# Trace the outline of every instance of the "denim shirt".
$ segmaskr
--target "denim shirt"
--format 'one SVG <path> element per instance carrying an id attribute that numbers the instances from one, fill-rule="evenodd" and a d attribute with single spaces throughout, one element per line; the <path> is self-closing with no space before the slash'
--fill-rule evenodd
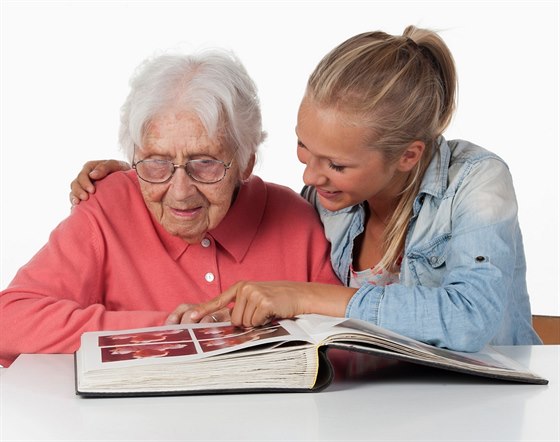
<path id="1" fill-rule="evenodd" d="M 508 167 L 498 156 L 474 144 L 461 140 L 447 141 L 441 137 L 413 205 L 413 212 L 406 238 L 399 283 L 379 287 L 368 283 L 361 286 L 351 299 L 346 310 L 346 316 L 361 319 L 435 346 L 461 351 L 477 351 L 487 344 L 499 345 L 538 344 L 542 342 L 531 326 L 531 309 L 526 284 L 526 266 L 521 233 L 518 222 L 516 197 Z M 365 214 L 363 204 L 332 212 L 321 206 L 314 187 L 305 187 L 301 194 L 316 207 L 322 220 L 327 238 L 331 243 L 331 261 L 338 276 L 347 286 L 352 259 L 354 240 L 364 230 Z"/>

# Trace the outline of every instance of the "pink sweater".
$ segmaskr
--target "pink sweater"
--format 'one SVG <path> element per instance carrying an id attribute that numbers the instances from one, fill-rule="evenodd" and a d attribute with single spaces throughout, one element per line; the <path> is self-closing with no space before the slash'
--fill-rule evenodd
<path id="1" fill-rule="evenodd" d="M 7 289 L 0 293 L 0 363 L 7 367 L 19 353 L 70 353 L 78 349 L 81 333 L 93 330 L 113 330 L 161 325 L 169 314 L 181 303 L 199 303 L 210 299 L 238 280 L 275 280 L 314 281 L 339 284 L 330 264 L 329 247 L 314 209 L 291 189 L 268 183 L 254 176 L 241 187 L 237 199 L 220 225 L 199 244 L 190 244 L 166 232 L 151 215 L 144 202 L 135 173 L 130 171 L 113 174 L 97 184 L 96 193 L 86 202 L 82 202 L 52 233 L 47 244 L 19 271 Z"/>

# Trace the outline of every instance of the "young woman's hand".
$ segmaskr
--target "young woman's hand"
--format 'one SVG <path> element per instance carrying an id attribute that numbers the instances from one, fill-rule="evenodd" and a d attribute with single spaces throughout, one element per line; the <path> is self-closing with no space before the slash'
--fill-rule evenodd
<path id="1" fill-rule="evenodd" d="M 198 322 L 203 318 L 227 308 L 230 303 L 235 302 L 231 311 L 231 321 L 234 325 L 248 327 L 263 325 L 276 318 L 292 318 L 300 314 L 313 313 L 339 317 L 344 317 L 348 302 L 357 289 L 326 284 L 283 281 L 261 282 L 240 281 L 212 300 L 193 307 L 188 313 L 191 322 Z"/>
<path id="2" fill-rule="evenodd" d="M 130 166 L 127 162 L 115 160 L 96 160 L 86 162 L 77 177 L 71 183 L 70 203 L 74 206 L 89 198 L 89 194 L 93 194 L 95 190 L 94 180 L 102 179 L 111 173 L 118 171 L 130 170 Z"/>

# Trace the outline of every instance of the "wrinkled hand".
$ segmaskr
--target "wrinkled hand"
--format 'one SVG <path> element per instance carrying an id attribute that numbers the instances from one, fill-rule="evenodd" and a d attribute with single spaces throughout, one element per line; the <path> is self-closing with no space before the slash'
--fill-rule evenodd
<path id="1" fill-rule="evenodd" d="M 114 172 L 123 170 L 129 170 L 130 166 L 127 162 L 115 160 L 96 160 L 86 162 L 77 177 L 71 183 L 70 203 L 74 206 L 89 198 L 89 194 L 93 194 L 95 191 L 94 181 L 101 179 Z"/>
<path id="2" fill-rule="evenodd" d="M 311 287 L 306 283 L 301 283 L 284 281 L 268 282 L 256 282 L 242 281 L 235 284 L 215 298 L 207 302 L 193 307 L 188 313 L 193 322 L 198 322 L 198 318 L 204 318 L 216 311 L 220 311 L 234 300 L 235 304 L 231 312 L 231 323 L 237 326 L 250 327 L 263 325 L 268 323 L 275 318 L 292 318 L 300 314 L 309 312 L 305 305 L 306 296 L 304 292 L 306 287 Z"/>
<path id="3" fill-rule="evenodd" d="M 226 322 L 230 321 L 230 311 L 227 307 L 216 311 L 210 312 L 202 316 L 200 320 L 193 320 L 191 315 L 200 304 L 180 304 L 168 317 L 165 322 L 165 325 L 179 324 L 198 323 Z"/>

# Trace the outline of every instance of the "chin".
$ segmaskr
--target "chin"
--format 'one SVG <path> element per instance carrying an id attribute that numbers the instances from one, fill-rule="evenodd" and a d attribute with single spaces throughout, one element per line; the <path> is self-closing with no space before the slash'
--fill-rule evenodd
<path id="1" fill-rule="evenodd" d="M 185 231 L 184 229 L 178 228 L 174 226 L 164 226 L 165 230 L 170 234 L 178 237 L 182 239 L 186 242 L 190 244 L 198 243 L 203 239 L 206 234 L 206 230 L 201 232 Z"/>
<path id="2" fill-rule="evenodd" d="M 319 200 L 322 206 L 326 209 L 333 212 L 344 209 L 353 205 L 345 201 L 339 200 L 326 199 L 326 198 L 319 197 Z"/>
<path id="3" fill-rule="evenodd" d="M 193 244 L 200 243 L 203 239 L 206 233 L 205 231 L 203 234 L 195 236 L 191 235 L 186 236 L 186 235 L 182 234 L 178 234 L 174 235 L 177 236 L 184 240 L 186 242 L 190 244 Z"/>

